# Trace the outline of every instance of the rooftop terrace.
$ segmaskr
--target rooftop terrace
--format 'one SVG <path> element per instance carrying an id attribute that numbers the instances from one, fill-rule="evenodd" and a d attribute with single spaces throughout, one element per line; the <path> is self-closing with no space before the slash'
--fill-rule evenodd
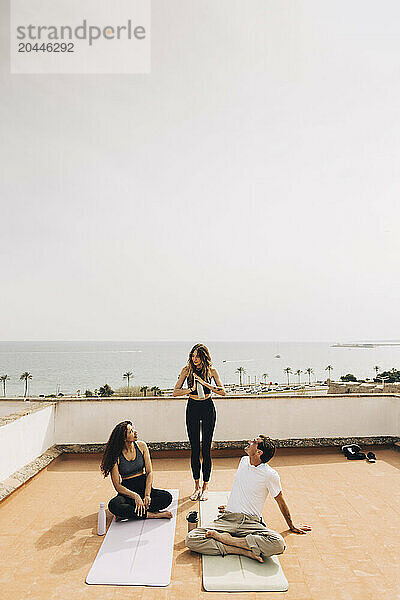
<path id="1" fill-rule="evenodd" d="M 301 537 L 289 533 L 274 501 L 269 499 L 264 510 L 264 521 L 286 537 L 287 551 L 279 558 L 290 585 L 288 593 L 229 594 L 229 598 L 252 600 L 263 598 L 303 600 L 393 600 L 400 597 L 400 511 L 396 500 L 400 494 L 400 453 L 390 449 L 376 449 L 378 463 L 348 462 L 335 448 L 311 449 L 281 449 L 271 463 L 280 473 L 287 501 L 297 522 L 311 523 L 314 531 Z M 221 599 L 222 595 L 202 591 L 200 558 L 186 549 L 184 543 L 187 525 L 185 515 L 196 505 L 187 498 L 191 490 L 188 458 L 154 459 L 155 485 L 161 487 L 180 487 L 180 496 L 171 583 L 167 588 L 89 586 L 85 584 L 85 577 L 102 542 L 95 532 L 98 504 L 114 495 L 111 483 L 100 476 L 98 454 L 63 454 L 3 502 L 0 509 L 1 555 L 0 595 L 3 600 L 132 599 Z M 231 486 L 238 458 L 215 458 L 212 485 L 212 490 L 228 490 Z"/>
<path id="2" fill-rule="evenodd" d="M 197 506 L 188 499 L 192 489 L 184 421 L 184 400 L 164 398 L 92 401 L 65 399 L 59 402 L 24 403 L 23 407 L 10 403 L 0 416 L 0 541 L 0 600 L 45 600 L 141 598 L 174 599 L 221 598 L 224 594 L 212 594 L 201 589 L 201 558 L 185 549 L 186 514 Z M 269 433 L 281 446 L 271 463 L 280 473 L 286 498 L 296 523 L 311 523 L 314 531 L 302 537 L 289 533 L 274 500 L 266 501 L 264 521 L 287 538 L 287 551 L 279 558 L 290 585 L 287 594 L 229 594 L 229 598 L 252 600 L 263 597 L 293 599 L 400 600 L 400 509 L 397 500 L 400 494 L 400 455 L 398 451 L 400 416 L 399 395 L 328 397 L 217 398 L 218 423 L 215 434 L 214 464 L 211 489 L 220 492 L 231 488 L 243 440 L 260 432 Z M 95 531 L 99 501 L 108 501 L 114 492 L 110 481 L 102 478 L 99 469 L 100 451 L 113 425 L 126 417 L 134 420 L 142 438 L 151 443 L 156 487 L 180 488 L 180 496 L 171 583 L 167 588 L 88 586 L 84 580 L 102 541 Z M 340 443 L 356 440 L 375 449 L 378 460 L 375 464 L 348 461 L 340 454 Z"/>

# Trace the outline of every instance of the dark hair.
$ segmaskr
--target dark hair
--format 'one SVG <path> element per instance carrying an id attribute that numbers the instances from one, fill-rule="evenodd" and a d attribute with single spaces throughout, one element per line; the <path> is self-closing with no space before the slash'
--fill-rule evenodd
<path id="1" fill-rule="evenodd" d="M 260 450 L 262 450 L 262 454 L 260 455 L 260 459 L 262 463 L 266 463 L 274 456 L 276 447 L 273 441 L 268 437 L 264 435 L 260 434 L 259 437 L 263 440 L 258 442 L 257 447 Z"/>
<path id="2" fill-rule="evenodd" d="M 189 354 L 187 366 L 188 367 L 187 374 L 187 379 L 189 387 L 192 387 L 194 382 L 193 376 L 193 372 L 196 371 L 200 375 L 202 379 L 206 381 L 211 379 L 211 373 L 212 363 L 209 351 L 207 347 L 204 344 L 198 343 L 191 349 Z M 201 368 L 197 370 L 193 362 L 193 355 L 196 350 L 197 354 L 201 361 Z"/>
<path id="3" fill-rule="evenodd" d="M 127 436 L 127 426 L 132 425 L 132 421 L 123 421 L 116 425 L 111 433 L 105 448 L 101 463 L 100 468 L 105 478 L 109 475 L 113 468 L 118 458 L 121 454 L 125 444 Z"/>

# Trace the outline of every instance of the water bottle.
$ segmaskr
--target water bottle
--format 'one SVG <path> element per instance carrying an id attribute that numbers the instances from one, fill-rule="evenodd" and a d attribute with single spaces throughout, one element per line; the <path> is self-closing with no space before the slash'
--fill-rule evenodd
<path id="1" fill-rule="evenodd" d="M 203 386 L 198 382 L 197 383 L 197 394 L 199 399 L 204 399 L 205 397 Z"/>
<path id="2" fill-rule="evenodd" d="M 198 516 L 197 511 L 191 511 L 187 516 L 186 518 L 188 522 L 188 532 L 189 532 L 198 527 Z"/>
<path id="3" fill-rule="evenodd" d="M 97 534 L 101 536 L 105 534 L 106 532 L 106 522 L 105 503 L 101 501 L 98 515 L 98 519 Z"/>

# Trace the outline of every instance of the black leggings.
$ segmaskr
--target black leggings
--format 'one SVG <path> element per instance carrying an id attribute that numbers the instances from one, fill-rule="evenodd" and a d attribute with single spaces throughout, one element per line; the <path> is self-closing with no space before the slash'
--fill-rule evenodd
<path id="1" fill-rule="evenodd" d="M 119 494 L 111 499 L 108 505 L 109 511 L 116 516 L 125 519 L 145 519 L 147 516 L 147 509 L 142 516 L 138 516 L 135 510 L 136 504 L 133 498 Z M 148 512 L 156 512 L 168 507 L 172 500 L 172 496 L 170 491 L 152 488 L 150 493 L 151 501 Z M 139 494 L 143 500 L 144 497 L 146 481 L 146 475 L 142 475 L 122 480 L 121 485 Z"/>
<path id="2" fill-rule="evenodd" d="M 201 430 L 201 449 L 203 462 L 202 465 L 203 478 L 204 482 L 208 482 L 211 474 L 211 445 L 216 419 L 216 412 L 214 404 L 211 398 L 204 400 L 194 400 L 189 398 L 186 409 L 186 423 L 188 435 L 191 447 L 191 465 L 193 477 L 197 481 L 200 477 L 200 428 Z"/>

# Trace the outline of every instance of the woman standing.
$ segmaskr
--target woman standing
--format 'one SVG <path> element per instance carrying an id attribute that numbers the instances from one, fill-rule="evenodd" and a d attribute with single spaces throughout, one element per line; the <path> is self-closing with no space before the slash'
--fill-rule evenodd
<path id="1" fill-rule="evenodd" d="M 187 365 L 182 370 L 174 389 L 173 396 L 189 395 L 186 411 L 186 425 L 191 448 L 191 466 L 195 487 L 194 491 L 190 498 L 192 500 L 208 500 L 207 490 L 211 472 L 211 446 L 216 418 L 216 410 L 211 395 L 211 391 L 221 396 L 225 396 L 225 391 L 217 371 L 213 366 L 208 348 L 202 344 L 196 344 L 190 351 Z M 200 487 L 200 430 L 201 432 L 201 445 L 203 483 Z M 188 388 L 182 388 L 186 379 Z M 213 378 L 216 385 L 211 384 Z"/>
<path id="2" fill-rule="evenodd" d="M 117 520 L 128 519 L 163 518 L 172 518 L 172 513 L 168 511 L 162 511 L 172 502 L 172 496 L 169 491 L 152 488 L 153 474 L 149 451 L 146 442 L 137 440 L 137 432 L 133 427 L 131 421 L 123 421 L 114 427 L 106 446 L 100 468 L 105 477 L 111 473 L 111 480 L 118 495 L 109 501 L 108 507 L 111 513 L 115 515 Z"/>

